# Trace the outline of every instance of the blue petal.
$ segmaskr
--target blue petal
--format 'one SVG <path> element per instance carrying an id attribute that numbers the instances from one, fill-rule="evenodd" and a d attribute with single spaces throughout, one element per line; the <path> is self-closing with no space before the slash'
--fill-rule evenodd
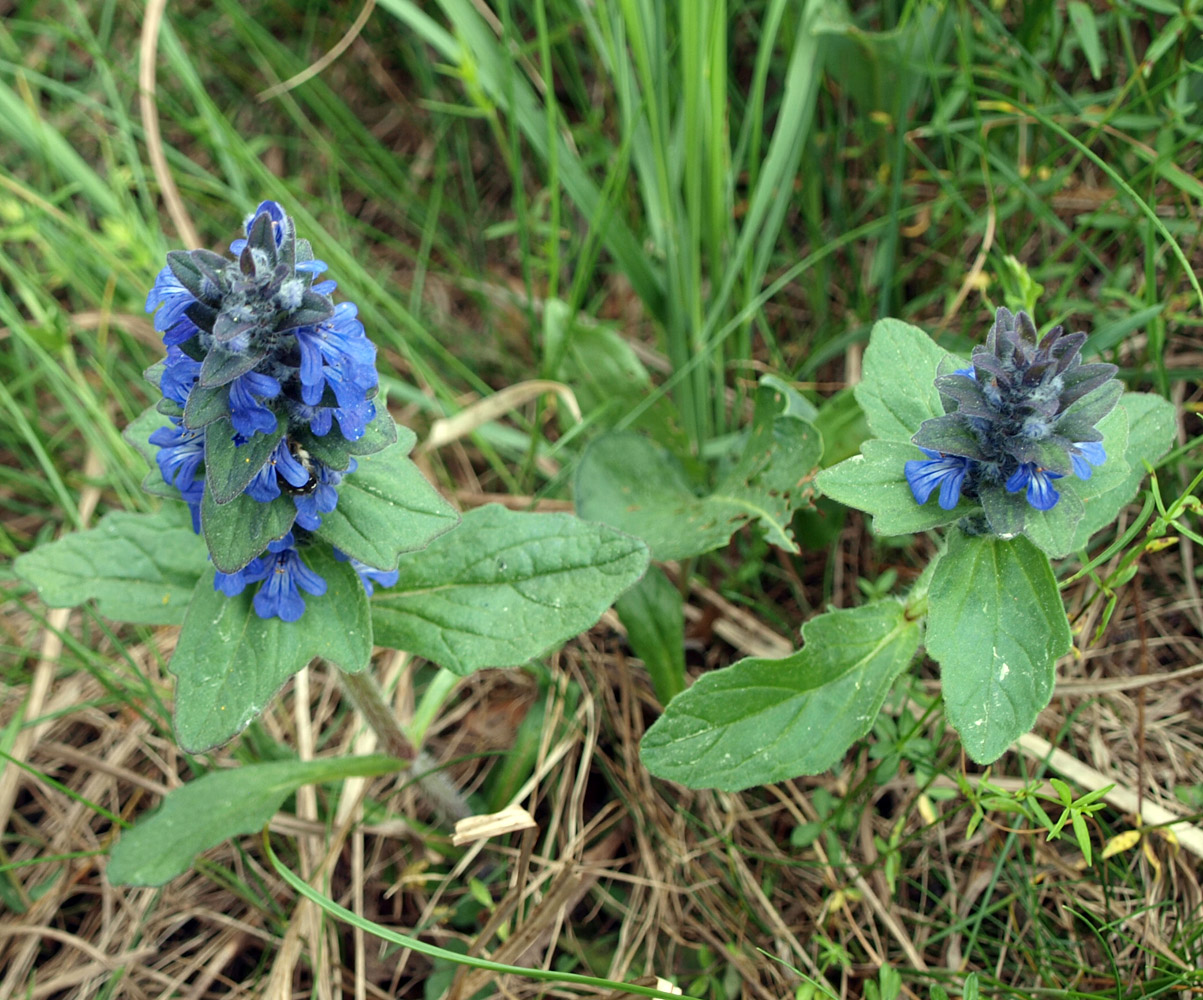
<path id="1" fill-rule="evenodd" d="M 205 429 L 191 430 L 183 427 L 176 418 L 172 418 L 173 426 L 156 429 L 148 438 L 149 443 L 158 446 L 155 458 L 164 481 L 185 493 L 192 487 L 200 464 L 204 458 Z"/>
<path id="2" fill-rule="evenodd" d="M 945 510 L 954 510 L 959 502 L 962 487 L 967 471 L 967 463 L 961 463 L 958 468 L 946 475 L 941 485 L 938 502 L 940 507 Z"/>
<path id="3" fill-rule="evenodd" d="M 356 572 L 366 592 L 369 597 L 373 595 L 375 585 L 387 588 L 394 586 L 399 578 L 399 568 L 387 571 L 377 569 L 357 559 L 351 558 L 336 548 L 333 553 L 338 561 L 349 561 Z"/>
<path id="4" fill-rule="evenodd" d="M 168 266 L 164 267 L 158 274 L 146 299 L 145 311 L 149 313 L 154 312 L 154 328 L 161 333 L 169 330 L 182 320 L 186 320 L 184 310 L 196 300 L 190 291 L 184 287 Z"/>
<path id="5" fill-rule="evenodd" d="M 1050 510 L 1059 500 L 1060 494 L 1051 483 L 1055 479 L 1062 478 L 1061 474 L 1052 472 L 1036 466 L 1032 463 L 1024 463 L 1006 480 L 1005 487 L 1011 493 L 1027 488 L 1026 496 L 1030 505 L 1039 510 Z"/>
<path id="6" fill-rule="evenodd" d="M 964 480 L 972 460 L 958 456 L 944 456 L 926 449 L 921 449 L 930 457 L 926 460 L 910 460 L 905 463 L 904 472 L 916 502 L 924 505 L 938 486 L 940 491 L 939 504 L 942 509 L 951 510 L 957 506 Z"/>
<path id="7" fill-rule="evenodd" d="M 1052 479 L 1061 477 L 1042 469 L 1038 469 L 1032 474 L 1027 493 L 1028 502 L 1035 508 L 1039 510 L 1048 510 L 1055 506 L 1060 497 L 1059 493 L 1052 485 Z"/>
<path id="8" fill-rule="evenodd" d="M 256 396 L 273 398 L 281 392 L 280 382 L 270 376 L 252 371 L 239 376 L 230 383 L 229 402 L 231 423 L 238 433 L 248 438 L 257 432 L 270 433 L 275 430 L 277 418 L 274 412 L 262 404 Z"/>
<path id="9" fill-rule="evenodd" d="M 228 597 L 233 597 L 241 593 L 249 584 L 263 580 L 269 571 L 269 562 L 261 556 L 254 559 L 246 566 L 236 572 L 228 574 L 216 571 L 214 582 L 214 589 L 219 590 Z"/>
<path id="10" fill-rule="evenodd" d="M 1075 475 L 1084 480 L 1090 479 L 1092 475 L 1092 466 L 1100 466 L 1106 461 L 1106 454 L 1103 445 L 1099 442 L 1079 442 L 1073 444 L 1071 450 L 1071 458 Z"/>
<path id="11" fill-rule="evenodd" d="M 190 358 L 177 346 L 168 345 L 166 363 L 160 379 L 160 388 L 164 396 L 181 406 L 185 406 L 189 395 L 193 386 L 199 378 L 201 363 Z"/>
<path id="12" fill-rule="evenodd" d="M 299 592 L 299 588 L 313 595 L 320 595 L 326 592 L 326 582 L 314 571 L 305 565 L 296 549 L 292 547 L 292 536 L 291 532 L 283 538 L 268 545 L 273 556 L 266 557 L 269 564 L 269 571 L 265 582 L 255 596 L 253 603 L 256 613 L 262 618 L 279 617 L 282 621 L 291 622 L 298 620 L 305 611 L 305 603 Z"/>

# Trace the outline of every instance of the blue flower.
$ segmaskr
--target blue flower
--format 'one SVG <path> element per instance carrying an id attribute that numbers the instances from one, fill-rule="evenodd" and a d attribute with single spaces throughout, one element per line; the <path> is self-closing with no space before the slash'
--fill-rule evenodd
<path id="1" fill-rule="evenodd" d="M 376 346 L 366 337 L 362 323 L 357 318 L 357 308 L 353 303 L 344 302 L 336 305 L 332 318 L 315 326 L 298 328 L 295 332 L 301 358 L 299 370 L 303 402 L 312 405 L 319 403 L 327 381 L 334 387 L 341 405 L 348 405 L 356 395 L 361 400 L 366 390 L 376 386 L 375 362 Z"/>
<path id="2" fill-rule="evenodd" d="M 1024 463 L 1006 480 L 1005 487 L 1007 491 L 1013 493 L 1026 488 L 1028 501 L 1031 506 L 1039 510 L 1046 511 L 1052 509 L 1060 498 L 1060 493 L 1052 485 L 1052 480 L 1062 478 L 1062 474 L 1057 473 L 1038 467 L 1033 463 Z"/>
<path id="3" fill-rule="evenodd" d="M 231 423 L 237 433 L 247 438 L 257 432 L 271 433 L 276 429 L 277 421 L 275 413 L 261 403 L 257 397 L 274 398 L 281 393 L 281 383 L 271 376 L 251 370 L 234 379 L 230 384 L 229 399 Z"/>
<path id="4" fill-rule="evenodd" d="M 1070 453 L 1074 473 L 1079 479 L 1088 480 L 1092 475 L 1092 466 L 1099 466 L 1103 464 L 1106 458 L 1105 450 L 1102 444 L 1098 442 L 1076 442 L 1071 446 Z"/>
<path id="5" fill-rule="evenodd" d="M 271 555 L 262 557 L 269 565 L 265 581 L 253 599 L 254 610 L 262 618 L 278 617 L 285 622 L 294 622 L 301 617 L 305 609 L 304 599 L 300 596 L 299 589 L 317 597 L 326 593 L 327 585 L 325 580 L 303 563 L 296 546 L 291 531 L 285 537 L 268 545 Z"/>
<path id="6" fill-rule="evenodd" d="M 155 457 L 164 482 L 174 486 L 183 494 L 188 492 L 194 483 L 200 463 L 204 460 L 205 429 L 193 430 L 186 429 L 177 418 L 172 418 L 172 426 L 157 429 L 148 438 L 149 443 L 159 447 Z"/>
<path id="7" fill-rule="evenodd" d="M 313 406 L 289 398 L 286 402 L 293 425 L 308 424 L 310 431 L 317 437 L 323 437 L 331 430 L 333 422 L 333 409 L 329 407 Z"/>
<path id="8" fill-rule="evenodd" d="M 266 462 L 244 490 L 244 492 L 258 502 L 265 503 L 272 501 L 281 495 L 281 479 L 295 489 L 302 489 L 309 483 L 310 473 L 296 458 L 289 447 L 288 438 L 284 437 L 279 442 Z"/>
<path id="9" fill-rule="evenodd" d="M 166 361 L 160 381 L 160 388 L 164 396 L 182 407 L 186 406 L 187 400 L 193 387 L 200 375 L 201 363 L 192 359 L 177 346 L 168 346 Z"/>
<path id="10" fill-rule="evenodd" d="M 181 497 L 189 507 L 194 533 L 199 535 L 201 532 L 200 511 L 204 493 L 204 478 L 195 479 L 187 488 L 181 490 Z"/>
<path id="11" fill-rule="evenodd" d="M 336 548 L 333 555 L 340 561 L 349 561 L 356 572 L 366 593 L 369 597 L 373 595 L 375 586 L 386 588 L 394 586 L 399 578 L 399 568 L 387 571 L 377 569 L 347 555 Z"/>
<path id="12" fill-rule="evenodd" d="M 318 597 L 326 592 L 327 583 L 302 561 L 293 536 L 290 532 L 282 538 L 269 543 L 267 552 L 251 561 L 248 565 L 233 573 L 215 572 L 214 588 L 229 597 L 237 596 L 248 586 L 255 583 L 263 583 L 253 598 L 253 607 L 260 618 L 278 617 L 285 622 L 297 621 L 305 611 L 305 603 L 299 591 L 303 590 Z"/>
<path id="13" fill-rule="evenodd" d="M 204 427 L 186 429 L 178 416 L 151 437 L 163 479 L 175 486 L 190 509 L 196 530 L 207 479 L 227 481 L 251 449 L 214 449 L 205 457 L 206 428 L 231 436 L 239 448 L 259 434 L 280 435 L 272 451 L 243 491 L 261 504 L 288 495 L 295 501 L 297 532 L 316 530 L 337 506 L 341 477 L 355 468 L 334 472 L 298 446 L 302 429 L 329 439 L 337 454 L 343 444 L 362 439 L 376 414 L 376 348 L 367 337 L 353 303 L 333 304 L 336 282 L 325 277 L 328 264 L 315 258 L 311 244 L 297 235 L 293 221 L 277 202 L 263 200 L 245 223 L 245 237 L 230 244 L 234 259 L 204 250 L 172 251 L 145 300 L 168 351 L 159 381 L 169 415 L 194 402 L 189 420 Z M 326 583 L 303 563 L 291 533 L 236 573 L 216 575 L 217 590 L 233 595 L 258 582 L 255 607 L 259 615 L 295 621 L 305 609 L 300 593 L 324 593 Z M 354 449 L 365 454 L 388 446 L 383 437 Z M 368 585 L 389 576 L 365 567 Z M 214 421 L 225 415 L 231 423 L 222 431 Z"/>
<path id="14" fill-rule="evenodd" d="M 374 419 L 376 412 L 374 404 L 369 400 L 358 400 L 349 405 L 341 405 L 334 408 L 334 414 L 337 419 L 341 433 L 349 441 L 358 441 L 365 432 L 367 424 Z"/>
<path id="15" fill-rule="evenodd" d="M 161 333 L 173 330 L 179 323 L 184 323 L 191 328 L 190 337 L 197 329 L 185 315 L 187 307 L 197 301 L 194 295 L 182 284 L 169 267 L 164 267 L 159 273 L 148 294 L 145 305 L 145 312 L 150 313 L 154 312 L 154 329 Z"/>
<path id="16" fill-rule="evenodd" d="M 926 503 L 934 490 L 939 486 L 939 506 L 945 510 L 953 510 L 958 504 L 965 478 L 973 463 L 971 459 L 958 456 L 946 455 L 926 449 L 920 449 L 929 457 L 925 460 L 908 460 L 904 467 L 906 477 L 916 502 L 921 505 Z"/>
<path id="17" fill-rule="evenodd" d="M 252 560 L 248 565 L 233 573 L 215 572 L 214 589 L 219 590 L 228 597 L 234 597 L 241 593 L 248 585 L 264 580 L 270 571 L 271 562 L 262 555 Z"/>

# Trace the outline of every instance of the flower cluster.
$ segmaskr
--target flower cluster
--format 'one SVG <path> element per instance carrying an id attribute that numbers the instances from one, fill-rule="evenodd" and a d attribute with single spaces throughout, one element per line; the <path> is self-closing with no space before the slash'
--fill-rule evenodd
<path id="1" fill-rule="evenodd" d="M 1080 351 L 1087 336 L 1083 333 L 1066 334 L 1060 325 L 1038 339 L 1032 318 L 1000 307 L 985 344 L 972 351 L 972 366 L 940 374 L 935 379 L 946 414 L 926 420 L 912 439 L 928 457 L 905 463 L 905 474 L 915 500 L 923 505 L 938 488 L 938 504 L 948 511 L 956 507 L 962 496 L 981 502 L 992 528 L 1001 535 L 1023 524 L 1021 493 L 1030 507 L 1044 512 L 1055 507 L 1062 495 L 1053 482 L 1070 474 L 1086 480 L 1107 459 L 1096 424 L 1114 407 L 1122 392 L 1114 364 L 1083 364 Z"/>
<path id="2" fill-rule="evenodd" d="M 295 621 L 305 610 L 298 588 L 316 596 L 325 592 L 326 582 L 302 561 L 300 552 L 338 502 L 340 481 L 357 466 L 352 451 L 362 454 L 384 445 L 357 447 L 375 416 L 375 352 L 352 303 L 332 304 L 335 281 L 320 279 L 327 266 L 314 258 L 309 242 L 296 236 L 292 221 L 276 202 L 264 201 L 246 222 L 246 237 L 230 244 L 233 259 L 204 250 L 171 251 L 145 302 L 167 349 L 166 359 L 146 373 L 164 394 L 158 408 L 170 422 L 149 436 L 163 480 L 176 488 L 192 512 L 194 531 L 204 532 L 217 572 L 215 587 L 231 597 L 253 583 L 262 584 L 253 601 L 257 615 Z M 240 532 L 237 516 L 260 527 L 259 556 L 219 541 Z M 369 594 L 381 571 L 356 565 Z"/>

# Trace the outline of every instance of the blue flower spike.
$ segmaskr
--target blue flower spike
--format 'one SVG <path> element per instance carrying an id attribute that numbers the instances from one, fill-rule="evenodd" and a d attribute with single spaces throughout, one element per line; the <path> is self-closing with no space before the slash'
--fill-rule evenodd
<path id="1" fill-rule="evenodd" d="M 312 534 L 337 506 L 340 482 L 357 467 L 352 457 L 338 472 L 311 455 L 304 444 L 320 437 L 326 454 L 363 454 L 388 446 L 386 441 L 362 444 L 367 426 L 376 416 L 376 352 L 352 302 L 332 303 L 336 282 L 322 277 L 328 268 L 296 233 L 294 222 L 276 201 L 263 201 L 245 222 L 245 236 L 230 243 L 231 258 L 204 250 L 172 251 L 148 293 L 146 307 L 168 351 L 164 364 L 153 369 L 165 401 L 158 406 L 171 423 L 149 436 L 162 477 L 190 507 L 194 530 L 209 532 L 201 517 L 202 503 L 219 504 L 216 496 L 207 496 L 207 482 L 247 482 L 242 494 L 259 504 L 274 504 L 273 525 L 290 511 L 292 530 L 232 572 L 217 572 L 214 587 L 231 598 L 258 584 L 252 605 L 260 617 L 296 622 L 306 609 L 301 593 L 324 595 L 327 583 L 304 562 L 301 553 L 316 541 Z M 383 584 L 390 573 L 360 564 L 355 567 L 370 595 L 373 583 Z M 228 435 L 229 442 L 206 446 L 209 433 Z M 269 451 L 261 435 L 280 435 Z M 214 561 L 230 569 L 230 554 L 220 559 Z"/>
<path id="2" fill-rule="evenodd" d="M 1083 333 L 1066 334 L 1059 325 L 1040 338 L 1029 314 L 999 308 L 985 344 L 973 349 L 972 364 L 935 377 L 935 383 L 946 413 L 925 420 L 912 440 L 928 458 L 905 462 L 905 476 L 917 503 L 924 504 L 938 487 L 941 508 L 952 511 L 962 496 L 972 501 L 1024 492 L 1028 507 L 1036 511 L 1052 511 L 1063 494 L 1052 484 L 1070 473 L 1085 481 L 1107 458 L 1096 424 L 1114 407 L 1121 394 L 1114 364 L 1082 363 L 1081 350 L 1087 336 Z M 1001 509 L 987 502 L 986 511 Z"/>

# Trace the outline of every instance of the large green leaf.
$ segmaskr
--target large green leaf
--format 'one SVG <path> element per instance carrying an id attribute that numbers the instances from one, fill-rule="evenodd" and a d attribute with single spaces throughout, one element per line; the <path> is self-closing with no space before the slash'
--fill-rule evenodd
<path id="1" fill-rule="evenodd" d="M 929 654 L 940 663 L 943 693 L 949 721 L 957 728 L 969 757 L 981 764 L 997 759 L 1021 735 L 1029 730 L 1053 693 L 1055 660 L 1069 650 L 1072 637 L 1048 557 L 1024 536 L 1006 540 L 954 531 L 949 536 L 948 549 L 937 564 L 930 589 L 926 644 Z"/>
<path id="2" fill-rule="evenodd" d="M 430 484 L 407 455 L 414 439 L 412 433 L 406 433 L 396 442 L 380 451 L 358 457 L 358 469 L 345 477 L 339 487 L 339 501 L 335 511 L 324 515 L 317 534 L 345 553 L 375 568 L 389 570 L 396 565 L 399 554 L 421 548 L 434 538 L 456 526 L 459 514 Z"/>
<path id="3" fill-rule="evenodd" d="M 483 667 L 518 666 L 593 625 L 615 599 L 642 576 L 649 556 L 643 542 L 608 527 L 563 514 L 517 513 L 493 504 L 466 513 L 456 531 L 436 539 L 422 551 L 401 556 L 397 585 L 377 592 L 371 604 L 376 642 L 423 656 L 461 675 Z"/>
<path id="4" fill-rule="evenodd" d="M 769 387 L 761 388 L 754 425 L 732 468 L 723 476 L 713 492 L 701 497 L 693 490 L 678 459 L 640 435 L 626 431 L 607 434 L 590 444 L 577 470 L 575 493 L 578 513 L 585 519 L 604 522 L 646 541 L 658 561 L 682 559 L 721 547 L 742 526 L 755 520 L 771 543 L 797 553 L 789 526 L 794 510 L 809 503 L 807 484 L 822 453 L 822 440 L 812 424 L 793 414 L 776 412 L 785 399 Z"/>
<path id="5" fill-rule="evenodd" d="M 862 510 L 873 516 L 872 528 L 876 535 L 887 536 L 924 531 L 953 522 L 977 509 L 975 504 L 963 498 L 952 511 L 943 510 L 938 503 L 938 493 L 932 495 L 924 506 L 917 503 L 905 477 L 905 461 L 925 459 L 918 446 L 904 442 L 871 439 L 863 443 L 861 453 L 819 473 L 816 484 L 823 494 L 847 506 Z"/>
<path id="6" fill-rule="evenodd" d="M 158 886 L 187 871 L 198 854 L 232 837 L 257 832 L 268 823 L 290 795 L 303 785 L 391 773 L 405 767 L 405 762 L 385 756 L 339 757 L 307 761 L 289 760 L 271 761 L 211 772 L 168 793 L 159 810 L 124 832 L 110 853 L 106 874 L 110 884 Z"/>
<path id="7" fill-rule="evenodd" d="M 332 554 L 317 547 L 304 550 L 304 559 L 328 584 L 324 596 L 302 595 L 307 609 L 297 622 L 258 618 L 252 605 L 255 584 L 231 599 L 214 589 L 212 572 L 203 576 L 197 584 L 169 669 L 178 679 L 175 703 L 175 726 L 178 743 L 188 752 L 202 752 L 231 739 L 261 712 L 287 679 L 319 655 L 344 671 L 357 672 L 367 665 L 372 647 L 372 625 L 363 588 L 349 563 L 335 561 Z"/>
<path id="8" fill-rule="evenodd" d="M 934 383 L 942 361 L 955 367 L 966 364 L 938 346 L 920 329 L 897 319 L 886 318 L 878 321 L 872 329 L 869 344 L 864 354 L 862 381 L 853 389 L 873 435 L 881 440 L 908 442 L 924 420 L 942 415 L 944 410 Z"/>
<path id="9" fill-rule="evenodd" d="M 37 588 L 42 601 L 52 607 L 72 607 L 95 598 L 99 613 L 112 620 L 146 624 L 181 624 L 197 579 L 209 569 L 204 545 L 192 530 L 188 510 L 180 504 L 167 504 L 156 513 L 109 512 L 92 530 L 70 534 L 17 557 L 13 566 L 17 574 Z"/>
<path id="10" fill-rule="evenodd" d="M 910 663 L 919 642 L 919 623 L 908 619 L 902 604 L 891 599 L 852 609 L 837 610 L 816 617 L 803 626 L 804 648 L 779 660 L 747 658 L 725 669 L 706 673 L 671 703 L 644 736 L 641 751 L 644 764 L 653 774 L 695 788 L 712 787 L 730 791 L 822 771 L 836 763 L 854 741 L 868 732 L 895 678 Z"/>

